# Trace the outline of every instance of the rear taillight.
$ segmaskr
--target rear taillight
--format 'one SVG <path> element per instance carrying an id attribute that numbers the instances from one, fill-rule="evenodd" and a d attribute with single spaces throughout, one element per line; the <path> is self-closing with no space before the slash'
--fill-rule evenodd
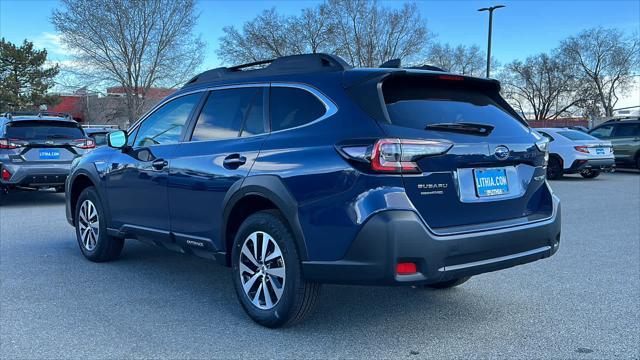
<path id="1" fill-rule="evenodd" d="M 11 178 L 11 173 L 7 170 L 3 168 L 1 172 L 1 176 L 2 180 L 7 181 Z"/>
<path id="2" fill-rule="evenodd" d="M 590 154 L 587 146 L 575 146 L 574 149 L 579 152 L 584 153 Z"/>
<path id="3" fill-rule="evenodd" d="M 76 139 L 78 140 L 74 140 L 74 146 L 81 149 L 92 149 L 96 147 L 95 141 L 92 139 Z"/>
<path id="4" fill-rule="evenodd" d="M 1 138 L 0 139 L 0 149 L 14 149 L 18 147 L 18 146 L 11 141 L 11 139 Z"/>
<path id="5" fill-rule="evenodd" d="M 427 156 L 438 155 L 446 153 L 453 145 L 452 143 L 438 140 L 421 140 L 399 139 L 380 139 L 374 145 L 371 154 L 371 166 L 374 171 L 381 172 L 404 173 L 420 173 L 421 171 L 416 162 L 419 159 Z"/>

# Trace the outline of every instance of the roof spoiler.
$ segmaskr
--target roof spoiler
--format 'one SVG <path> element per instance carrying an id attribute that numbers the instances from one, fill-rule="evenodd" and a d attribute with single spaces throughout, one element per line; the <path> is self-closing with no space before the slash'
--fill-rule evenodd
<path id="1" fill-rule="evenodd" d="M 380 68 L 395 68 L 399 69 L 402 68 L 401 63 L 401 59 L 397 58 L 399 59 L 392 59 L 385 62 L 378 67 Z M 404 68 L 406 69 L 427 70 L 431 71 L 446 72 L 444 69 L 431 65 L 426 64 L 419 66 L 415 66 Z"/>

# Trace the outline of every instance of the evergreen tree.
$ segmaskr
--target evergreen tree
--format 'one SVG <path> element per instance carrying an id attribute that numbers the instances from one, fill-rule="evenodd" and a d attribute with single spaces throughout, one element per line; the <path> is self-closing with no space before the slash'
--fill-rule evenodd
<path id="1" fill-rule="evenodd" d="M 46 67 L 47 51 L 34 49 L 32 42 L 24 41 L 22 46 L 18 46 L 2 38 L 0 42 L 0 112 L 37 109 L 41 104 L 53 105 L 57 99 L 45 93 L 54 85 L 53 79 L 59 72 L 59 65 Z"/>

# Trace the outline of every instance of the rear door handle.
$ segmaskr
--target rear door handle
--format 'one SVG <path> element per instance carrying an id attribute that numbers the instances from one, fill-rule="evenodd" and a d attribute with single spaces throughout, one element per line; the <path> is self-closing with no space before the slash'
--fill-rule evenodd
<path id="1" fill-rule="evenodd" d="M 232 154 L 228 156 L 223 160 L 223 164 L 225 168 L 235 169 L 246 163 L 246 157 L 242 156 L 239 154 Z"/>
<path id="2" fill-rule="evenodd" d="M 157 159 L 152 162 L 152 167 L 157 170 L 161 170 L 167 166 L 168 166 L 168 161 L 167 161 L 163 159 Z"/>

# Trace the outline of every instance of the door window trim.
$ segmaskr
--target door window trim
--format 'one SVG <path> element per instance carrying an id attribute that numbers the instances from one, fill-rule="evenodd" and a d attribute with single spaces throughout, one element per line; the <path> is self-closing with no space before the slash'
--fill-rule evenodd
<path id="1" fill-rule="evenodd" d="M 271 131 L 271 120 L 270 101 L 266 105 L 268 118 L 266 122 L 268 126 L 265 130 L 265 133 L 243 137 L 237 139 L 248 139 L 254 137 L 267 135 L 297 129 L 317 123 L 336 114 L 339 109 L 336 104 L 319 90 L 311 85 L 294 82 L 260 82 L 258 83 L 246 83 L 209 87 L 205 87 L 182 93 L 162 101 L 146 113 L 127 130 L 127 136 L 135 132 L 142 122 L 143 122 L 158 109 L 169 102 L 181 97 L 201 92 L 211 92 L 219 90 L 237 89 L 238 88 L 263 87 L 267 88 L 276 87 L 282 87 L 295 88 L 307 91 L 317 98 L 325 106 L 325 113 L 317 119 L 298 126 L 275 131 Z M 186 139 L 190 139 L 197 120 L 209 94 L 202 96 L 200 102 L 194 109 L 185 126 L 185 130 L 180 143 L 193 143 L 227 140 L 230 139 L 220 139 L 191 141 Z M 270 90 L 268 96 L 270 100 Z M 164 144 L 160 144 L 155 146 L 161 146 Z"/>

